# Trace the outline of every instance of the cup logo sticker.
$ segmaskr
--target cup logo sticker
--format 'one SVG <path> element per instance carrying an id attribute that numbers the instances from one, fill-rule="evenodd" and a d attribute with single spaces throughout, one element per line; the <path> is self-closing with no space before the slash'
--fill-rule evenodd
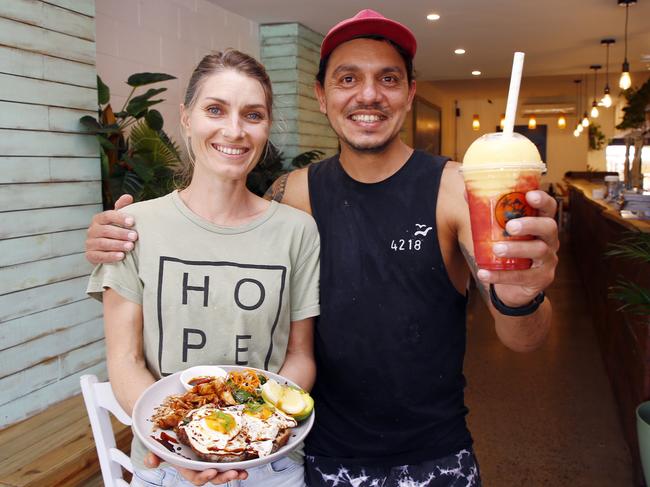
<path id="1" fill-rule="evenodd" d="M 494 209 L 496 220 L 500 227 L 505 229 L 506 223 L 510 220 L 523 217 L 531 216 L 535 216 L 534 210 L 526 201 L 524 192 L 511 192 L 500 197 Z"/>

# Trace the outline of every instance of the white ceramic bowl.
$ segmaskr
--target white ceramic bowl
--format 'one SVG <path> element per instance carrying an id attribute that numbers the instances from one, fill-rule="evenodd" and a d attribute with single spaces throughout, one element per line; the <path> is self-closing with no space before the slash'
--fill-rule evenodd
<path id="1" fill-rule="evenodd" d="M 193 386 L 189 382 L 193 379 L 204 377 L 227 377 L 227 372 L 223 368 L 216 366 L 205 365 L 203 366 L 194 366 L 183 371 L 180 375 L 180 380 L 186 390 L 191 390 Z"/>

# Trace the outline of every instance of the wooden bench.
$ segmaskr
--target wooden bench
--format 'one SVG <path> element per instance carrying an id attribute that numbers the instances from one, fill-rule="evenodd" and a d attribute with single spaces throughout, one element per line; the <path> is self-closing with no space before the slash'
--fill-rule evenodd
<path id="1" fill-rule="evenodd" d="M 78 395 L 63 401 L 28 419 L 0 431 L 0 487 L 60 486 L 86 486 L 92 478 L 96 478 L 100 470 L 93 437 L 82 396 Z M 112 418 L 117 445 L 122 451 L 129 452 L 132 435 L 130 428 Z"/>

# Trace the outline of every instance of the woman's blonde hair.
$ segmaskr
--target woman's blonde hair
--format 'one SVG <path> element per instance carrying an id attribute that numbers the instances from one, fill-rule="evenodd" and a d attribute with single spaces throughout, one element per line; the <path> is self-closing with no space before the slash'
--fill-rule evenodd
<path id="1" fill-rule="evenodd" d="M 272 85 L 270 79 L 263 65 L 252 57 L 240 51 L 233 49 L 211 53 L 203 57 L 193 72 L 187 87 L 184 99 L 184 110 L 191 110 L 196 103 L 198 94 L 205 80 L 211 75 L 228 70 L 233 70 L 246 76 L 259 81 L 264 91 L 269 118 L 269 122 L 273 120 L 272 113 L 273 102 Z M 184 162 L 179 168 L 176 175 L 176 184 L 179 189 L 187 187 L 191 180 L 194 168 L 194 160 L 189 141 L 187 136 L 182 129 L 182 134 L 188 154 L 189 161 Z"/>

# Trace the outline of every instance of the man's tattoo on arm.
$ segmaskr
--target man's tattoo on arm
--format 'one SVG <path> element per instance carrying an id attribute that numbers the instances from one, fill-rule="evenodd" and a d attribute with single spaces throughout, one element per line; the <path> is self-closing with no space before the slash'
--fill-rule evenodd
<path id="1" fill-rule="evenodd" d="M 274 201 L 281 202 L 284 196 L 287 181 L 289 174 L 288 172 L 280 177 L 269 187 L 264 196 L 265 199 Z"/>
<path id="2" fill-rule="evenodd" d="M 464 245 L 461 242 L 460 245 L 461 251 L 465 259 L 469 266 L 475 282 L 478 289 L 483 299 L 486 303 L 490 302 L 488 287 L 483 284 L 477 277 L 477 273 L 479 269 L 474 257 Z"/>

